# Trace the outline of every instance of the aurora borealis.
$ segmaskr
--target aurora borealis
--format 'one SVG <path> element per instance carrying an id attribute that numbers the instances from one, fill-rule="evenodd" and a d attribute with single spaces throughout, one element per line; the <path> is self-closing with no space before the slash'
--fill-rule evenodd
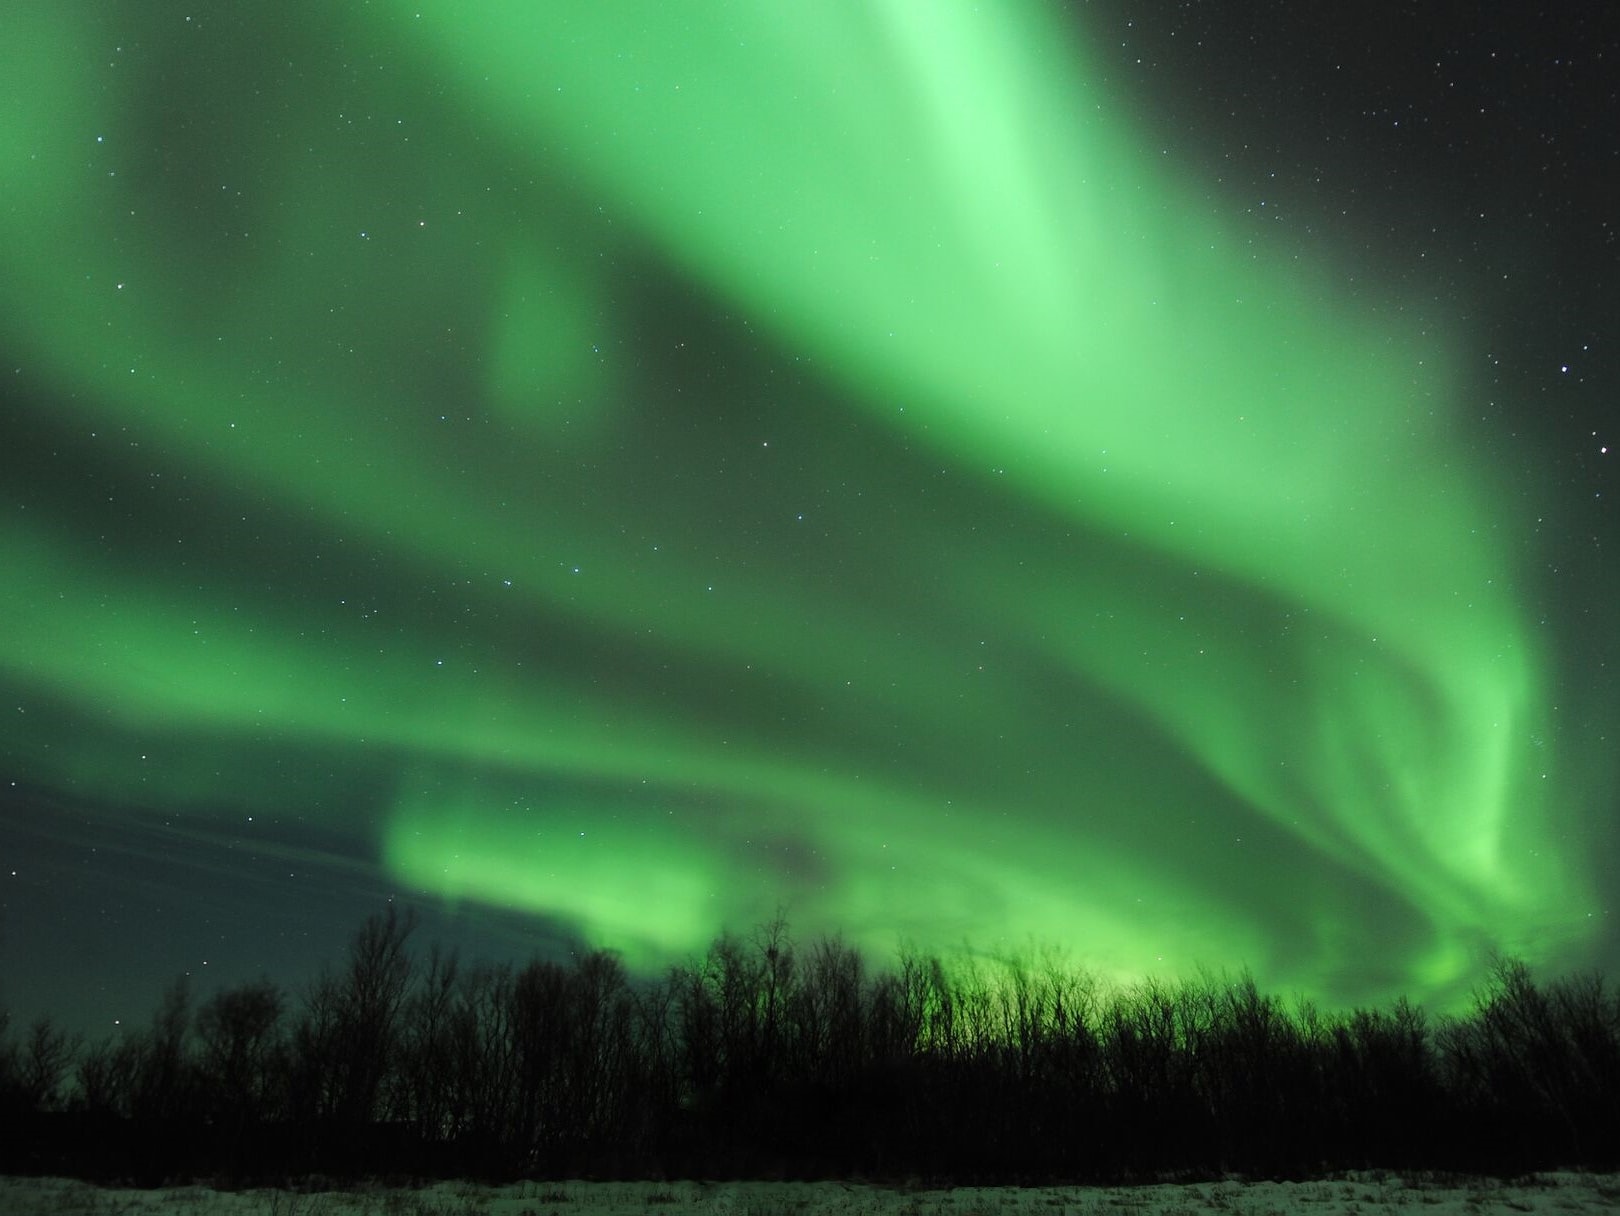
<path id="1" fill-rule="evenodd" d="M 181 843 L 242 888 L 225 952 L 255 970 L 254 935 L 320 883 L 371 885 L 448 909 L 504 908 L 653 968 L 784 909 L 800 934 L 836 930 L 875 950 L 1058 944 L 1111 978 L 1246 964 L 1267 984 L 1343 1001 L 1456 995 L 1492 949 L 1585 964 L 1608 950 L 1612 779 L 1574 637 L 1548 625 L 1539 506 L 1563 494 L 1556 458 L 1481 422 L 1475 301 L 1435 309 L 1433 284 L 1371 270 L 1327 235 L 1273 237 L 1159 149 L 1087 13 L 1031 6 L 548 5 L 422 1 L 361 7 L 25 6 L 0 46 L 5 397 L 0 655 L 12 836 L 59 860 L 87 847 L 122 881 Z M 38 959 L 48 947 L 19 942 L 30 866 L 9 860 L 8 948 Z"/>

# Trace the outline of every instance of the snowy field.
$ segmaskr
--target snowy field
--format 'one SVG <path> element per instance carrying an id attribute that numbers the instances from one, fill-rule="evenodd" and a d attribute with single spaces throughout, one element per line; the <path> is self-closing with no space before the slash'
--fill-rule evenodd
<path id="1" fill-rule="evenodd" d="M 1211 1183 L 1130 1187 L 1071 1187 L 916 1189 L 833 1183 L 525 1183 L 502 1187 L 446 1182 L 417 1189 L 370 1187 L 325 1191 L 252 1190 L 221 1192 L 202 1187 L 179 1187 L 147 1191 L 96 1187 L 63 1179 L 0 1178 L 0 1211 L 9 1216 L 216 1216 L 736 1216 L 1081 1216 L 1108 1213 L 1166 1216 L 1207 1212 L 1243 1216 L 1405 1213 L 1428 1216 L 1620 1211 L 1620 1176 L 1559 1173 L 1505 1185 L 1494 1180 L 1401 1178 L 1371 1174 L 1314 1182 Z"/>

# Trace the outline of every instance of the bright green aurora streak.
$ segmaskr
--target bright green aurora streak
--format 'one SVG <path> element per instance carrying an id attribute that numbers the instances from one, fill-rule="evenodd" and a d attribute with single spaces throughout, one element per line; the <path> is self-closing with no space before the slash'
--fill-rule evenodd
<path id="1" fill-rule="evenodd" d="M 800 932 L 836 928 L 874 948 L 1059 942 L 1116 977 L 1247 962 L 1264 981 L 1348 1000 L 1450 992 L 1492 944 L 1540 958 L 1579 945 L 1592 896 L 1561 819 L 1582 788 L 1547 748 L 1546 657 L 1515 600 L 1517 540 L 1489 494 L 1494 474 L 1460 446 L 1448 350 L 1340 298 L 1330 273 L 1267 254 L 1155 166 L 1054 15 L 1033 5 L 482 3 L 412 0 L 350 13 L 250 6 L 193 20 L 173 7 L 24 6 L 1 50 L 5 325 L 34 406 L 27 508 L 4 514 L 3 677 L 25 714 L 10 746 L 33 780 L 149 813 L 297 812 L 274 757 L 300 755 L 302 808 L 376 835 L 387 868 L 429 891 L 542 912 L 649 965 L 786 907 Z"/>

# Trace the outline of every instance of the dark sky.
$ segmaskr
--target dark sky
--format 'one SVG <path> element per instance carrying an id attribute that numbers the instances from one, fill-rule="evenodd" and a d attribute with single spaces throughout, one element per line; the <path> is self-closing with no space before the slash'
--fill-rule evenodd
<path id="1" fill-rule="evenodd" d="M 203 991 L 263 974 L 295 985 L 389 898 L 421 909 L 424 934 L 494 958 L 604 944 L 651 970 L 784 910 L 800 934 L 840 931 L 882 958 L 899 943 L 1000 952 L 1052 945 L 1113 981 L 1248 965 L 1264 985 L 1340 1003 L 1465 995 L 1492 949 L 1557 969 L 1615 964 L 1614 427 L 1620 37 L 1607 7 L 1189 4 L 728 6 L 377 3 L 349 15 L 285 1 L 196 13 L 176 4 L 36 6 L 0 46 L 0 371 L 0 713 L 0 1002 L 98 1033 L 148 1014 L 162 985 L 188 972 Z"/>

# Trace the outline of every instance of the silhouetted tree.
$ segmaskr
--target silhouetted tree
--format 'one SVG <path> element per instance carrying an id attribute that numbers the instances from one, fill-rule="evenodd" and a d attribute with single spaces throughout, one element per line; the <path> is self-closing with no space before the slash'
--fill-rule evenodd
<path id="1" fill-rule="evenodd" d="M 83 1040 L 57 1027 L 49 1017 L 37 1018 L 31 1025 L 17 1057 L 15 1071 L 23 1102 L 32 1110 L 41 1111 L 59 1109 L 61 1085 Z"/>
<path id="2" fill-rule="evenodd" d="M 292 1121 L 300 1129 L 301 1161 L 327 1169 L 352 1169 L 374 1120 L 384 1113 L 382 1103 L 395 1055 L 401 1010 L 407 996 L 414 963 L 406 948 L 417 921 L 414 911 L 402 916 L 392 903 L 384 913 L 369 916 L 351 940 L 346 966 L 341 972 L 323 971 L 308 987 L 290 1036 L 287 1094 Z"/>
<path id="3" fill-rule="evenodd" d="M 181 1120 L 191 1112 L 194 1078 L 187 1052 L 192 1021 L 190 980 L 182 974 L 165 990 L 148 1032 L 138 1043 L 130 1114 L 138 1121 L 149 1126 L 170 1124 Z"/>
<path id="4" fill-rule="evenodd" d="M 510 1139 L 525 1164 L 539 1162 L 547 1152 L 555 1152 L 568 1134 L 560 1119 L 566 1083 L 566 1059 L 572 1047 L 567 973 L 559 963 L 537 960 L 524 967 L 513 980 L 510 997 L 516 1091 Z"/>
<path id="5" fill-rule="evenodd" d="M 285 1002 L 281 990 L 266 978 L 231 989 L 223 989 L 201 1005 L 195 1021 L 199 1099 L 202 1111 L 214 1129 L 222 1150 L 233 1164 L 241 1160 L 245 1138 L 254 1136 L 281 1106 L 286 1046 L 280 1031 Z"/>
<path id="6" fill-rule="evenodd" d="M 635 982 L 610 952 L 494 967 L 434 951 L 419 973 L 407 949 L 414 921 L 390 910 L 362 924 L 340 969 L 321 972 L 289 1021 L 284 995 L 268 979 L 217 992 L 195 1011 L 184 978 L 167 989 L 149 1026 L 84 1050 L 47 1019 L 9 1037 L 0 1016 L 0 1166 L 158 1179 L 191 1173 L 423 1171 L 503 1176 L 854 1175 L 960 1181 L 1110 1180 L 1221 1172 L 1280 1174 L 1379 1166 L 1517 1171 L 1570 1164 L 1612 1166 L 1620 1152 L 1620 1000 L 1596 975 L 1537 983 L 1522 962 L 1498 961 L 1469 1013 L 1433 1024 L 1413 1003 L 1331 1014 L 1263 992 L 1248 973 L 1112 989 L 1050 955 L 942 959 L 906 950 L 885 970 L 835 936 L 796 946 L 780 916 L 745 938 L 723 933 L 703 957 L 653 982 Z"/>
<path id="7" fill-rule="evenodd" d="M 633 1006 L 621 960 L 608 952 L 596 951 L 581 955 L 568 977 L 570 1048 L 566 1056 L 563 1120 L 572 1130 L 581 1148 L 606 1144 L 620 1133 L 631 1094 L 631 1070 L 636 1059 L 631 1036 L 634 1027 Z"/>
<path id="8" fill-rule="evenodd" d="M 456 1079 L 453 1070 L 452 1014 L 460 978 L 459 958 L 453 953 L 445 953 L 436 946 L 430 951 L 426 972 L 403 1013 L 395 1107 L 399 1117 L 411 1121 L 425 1142 L 446 1143 L 461 1133 L 458 1120 L 453 1114 Z"/>
<path id="9" fill-rule="evenodd" d="M 351 943 L 348 968 L 337 994 L 341 1084 L 335 1111 L 338 1121 L 357 1125 L 373 1118 L 398 1030 L 398 1015 L 405 999 L 412 972 L 412 960 L 405 947 L 418 922 L 414 909 L 402 917 L 391 902 L 384 914 L 369 917 Z"/>
<path id="10" fill-rule="evenodd" d="M 133 1114 L 136 1085 L 142 1066 L 143 1041 L 140 1035 L 125 1035 L 114 1038 L 107 1038 L 91 1046 L 81 1054 L 76 1067 L 76 1087 L 80 1109 L 94 1115 L 127 1118 Z"/>

